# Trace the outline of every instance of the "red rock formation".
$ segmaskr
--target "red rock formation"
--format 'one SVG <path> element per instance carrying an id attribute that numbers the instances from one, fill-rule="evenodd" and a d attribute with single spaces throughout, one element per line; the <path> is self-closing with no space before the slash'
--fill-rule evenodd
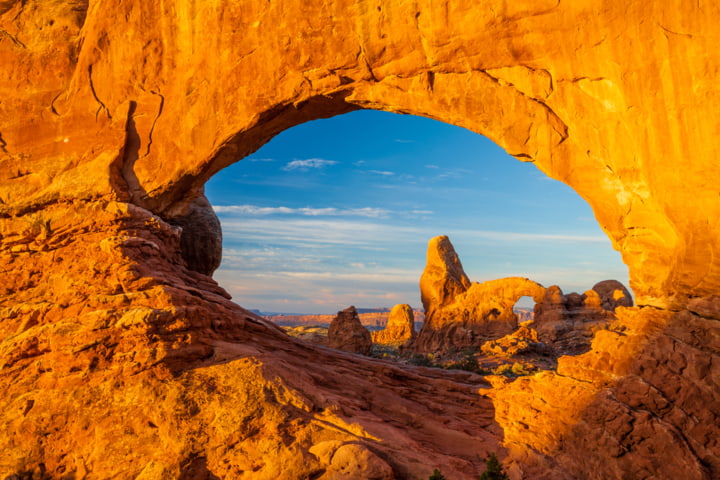
<path id="1" fill-rule="evenodd" d="M 544 343 L 540 342 L 537 331 L 526 324 L 524 324 L 514 332 L 499 339 L 486 342 L 481 348 L 482 352 L 488 355 L 494 355 L 513 356 L 531 353 L 545 354 L 549 353 L 549 347 Z"/>
<path id="2" fill-rule="evenodd" d="M 596 284 L 592 287 L 592 291 L 596 292 L 600 299 L 600 305 L 604 310 L 608 310 L 614 312 L 617 306 L 628 307 L 633 307 L 633 302 L 631 294 L 623 284 L 615 280 L 606 280 Z"/>
<path id="3" fill-rule="evenodd" d="M 412 307 L 406 304 L 399 304 L 394 306 L 389 315 L 387 325 L 385 329 L 381 331 L 372 332 L 372 342 L 383 344 L 402 344 L 413 340 L 416 336 L 414 316 Z"/>
<path id="4" fill-rule="evenodd" d="M 595 332 L 605 328 L 616 319 L 615 310 L 618 306 L 632 306 L 632 299 L 626 288 L 619 282 L 615 280 L 606 280 L 597 284 L 590 290 L 581 295 L 575 292 L 564 295 L 558 286 L 551 286 L 546 291 L 545 297 L 535 306 L 533 326 L 537 331 L 541 341 L 552 346 L 555 351 L 560 354 L 576 354 L 586 352 L 589 348 Z"/>
<path id="5" fill-rule="evenodd" d="M 367 355 L 371 352 L 372 342 L 370 332 L 361 324 L 355 307 L 351 306 L 339 312 L 331 323 L 328 330 L 328 346 L 340 350 Z"/>
<path id="6" fill-rule="evenodd" d="M 518 328 L 518 319 L 512 308 L 522 296 L 533 296 L 538 302 L 544 293 L 544 287 L 525 278 L 514 277 L 479 283 L 470 282 L 450 241 L 445 235 L 431 239 L 428 246 L 427 263 L 420 281 L 421 296 L 425 310 L 426 319 L 413 345 L 416 350 L 422 352 L 446 351 L 451 348 L 460 348 L 468 346 L 480 346 L 488 340 L 496 339 L 511 333 Z"/>
<path id="7" fill-rule="evenodd" d="M 332 0 L 318 2 L 60 1 L 0 1 L 0 273 L 0 451 L 0 475 L 34 471 L 37 477 L 115 478 L 314 477 L 346 464 L 347 451 L 383 471 L 386 462 L 398 478 L 424 477 L 440 464 L 447 478 L 472 479 L 482 468 L 478 459 L 495 450 L 524 478 L 661 478 L 710 479 L 720 477 L 720 371 L 720 234 L 720 198 L 717 193 L 718 124 L 719 7 L 712 2 L 558 1 L 357 2 Z M 618 321 L 596 335 L 588 354 L 561 359 L 558 371 L 496 384 L 492 401 L 477 392 L 478 380 L 444 371 L 441 379 L 428 369 L 404 370 L 297 343 L 231 302 L 209 276 L 213 255 L 192 258 L 188 246 L 212 239 L 212 220 L 186 229 L 208 178 L 294 124 L 348 112 L 359 107 L 423 115 L 485 134 L 511 154 L 574 188 L 586 201 L 628 266 L 637 307 L 617 309 Z M 331 447 L 309 450 L 330 440 L 346 445 L 335 465 Z"/>

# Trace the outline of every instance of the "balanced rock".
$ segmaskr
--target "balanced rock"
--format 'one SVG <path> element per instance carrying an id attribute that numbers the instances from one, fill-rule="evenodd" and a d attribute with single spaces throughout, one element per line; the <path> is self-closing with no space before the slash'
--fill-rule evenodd
<path id="1" fill-rule="evenodd" d="M 512 308 L 522 296 L 532 296 L 537 302 L 543 298 L 545 290 L 541 285 L 525 278 L 513 277 L 478 283 L 471 283 L 464 271 L 457 254 L 447 236 L 438 236 L 429 241 L 426 266 L 420 280 L 421 297 L 425 311 L 426 318 L 413 346 L 418 352 L 434 352 L 469 346 L 480 346 L 487 341 L 499 338 L 509 334 L 517 329 L 518 319 Z"/>
<path id="2" fill-rule="evenodd" d="M 414 316 L 412 307 L 407 304 L 398 304 L 393 307 L 388 317 L 386 328 L 380 331 L 372 332 L 372 342 L 382 344 L 393 344 L 404 343 L 415 338 L 416 334 L 414 323 Z"/>
<path id="3" fill-rule="evenodd" d="M 328 330 L 328 346 L 340 350 L 367 355 L 371 352 L 372 342 L 370 333 L 361 323 L 358 314 L 354 306 L 351 306 L 338 313 L 331 323 Z"/>

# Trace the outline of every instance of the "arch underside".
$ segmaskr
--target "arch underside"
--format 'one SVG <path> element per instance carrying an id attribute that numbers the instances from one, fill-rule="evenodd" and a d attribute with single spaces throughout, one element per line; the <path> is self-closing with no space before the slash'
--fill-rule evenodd
<path id="1" fill-rule="evenodd" d="M 488 452 L 498 451 L 516 478 L 712 478 L 720 474 L 718 329 L 720 284 L 720 201 L 716 185 L 717 127 L 717 7 L 676 1 L 657 6 L 639 2 L 493 2 L 480 8 L 476 2 L 188 2 L 28 2 L 0 6 L 0 55 L 8 71 L 0 105 L 0 264 L 7 280 L 1 291 L 0 365 L 3 430 L 14 433 L 1 440 L 0 474 L 41 469 L 84 477 L 234 476 L 253 471 L 257 478 L 278 478 L 280 464 L 291 477 L 332 475 L 344 454 L 365 461 L 347 468 L 374 468 L 382 478 L 422 476 L 440 464 L 448 478 L 471 478 Z M 590 353 L 560 359 L 558 370 L 509 382 L 401 369 L 298 344 L 232 302 L 209 276 L 214 259 L 188 257 L 195 244 L 217 250 L 216 221 L 202 201 L 202 186 L 213 174 L 254 151 L 283 130 L 302 122 L 348 112 L 360 107 L 431 117 L 485 135 L 513 155 L 574 188 L 587 201 L 628 267 L 638 307 L 618 309 L 616 325 L 596 335 Z"/>

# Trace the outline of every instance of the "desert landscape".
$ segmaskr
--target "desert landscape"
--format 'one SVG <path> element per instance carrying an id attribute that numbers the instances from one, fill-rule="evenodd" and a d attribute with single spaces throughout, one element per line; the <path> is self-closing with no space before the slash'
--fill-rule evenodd
<path id="1" fill-rule="evenodd" d="M 706 2 L 419 1 L 415 2 L 330 0 L 318 2 L 210 1 L 0 0 L 0 272 L 0 477 L 9 480 L 66 479 L 423 479 L 473 480 L 499 466 L 510 479 L 720 479 L 720 173 L 718 169 L 720 6 Z M 411 307 L 401 306 L 374 339 L 350 305 L 330 321 L 326 346 L 290 336 L 274 322 L 236 304 L 213 277 L 222 257 L 222 227 L 203 191 L 208 180 L 294 125 L 367 108 L 428 117 L 487 136 L 519 161 L 532 163 L 548 177 L 567 184 L 592 207 L 595 219 L 629 268 L 630 286 L 608 279 L 575 294 L 519 276 L 474 283 L 468 278 L 449 237 L 428 235 L 426 266 L 419 280 L 424 319 L 419 332 L 409 326 Z M 521 295 L 535 300 L 532 323 L 518 319 L 513 307 Z"/>

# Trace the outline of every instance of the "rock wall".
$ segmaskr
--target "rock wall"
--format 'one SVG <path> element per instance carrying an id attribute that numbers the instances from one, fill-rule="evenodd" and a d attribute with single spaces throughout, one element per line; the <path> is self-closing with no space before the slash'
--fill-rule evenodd
<path id="1" fill-rule="evenodd" d="M 0 272 L 4 273 L 0 294 L 0 426 L 0 475 L 21 473 L 82 478 L 198 478 L 227 477 L 279 478 L 279 464 L 290 478 L 333 476 L 348 457 L 361 458 L 380 476 L 423 477 L 441 464 L 447 478 L 473 478 L 483 467 L 477 459 L 494 450 L 513 467 L 514 478 L 717 478 L 720 474 L 718 357 L 720 332 L 720 198 L 717 193 L 718 54 L 720 7 L 713 3 L 617 1 L 595 2 L 519 1 L 324 2 L 39 0 L 0 1 Z M 627 263 L 638 307 L 618 309 L 618 325 L 594 340 L 589 353 L 561 361 L 557 371 L 495 385 L 491 399 L 477 393 L 478 380 L 396 369 L 299 345 L 231 302 L 211 278 L 213 255 L 192 258 L 188 246 L 217 238 L 214 220 L 194 221 L 205 181 L 224 167 L 256 150 L 279 132 L 305 121 L 342 114 L 360 107 L 427 116 L 485 134 L 511 154 L 574 188 L 592 206 L 597 220 Z M 363 478 L 363 464 L 346 466 Z"/>

